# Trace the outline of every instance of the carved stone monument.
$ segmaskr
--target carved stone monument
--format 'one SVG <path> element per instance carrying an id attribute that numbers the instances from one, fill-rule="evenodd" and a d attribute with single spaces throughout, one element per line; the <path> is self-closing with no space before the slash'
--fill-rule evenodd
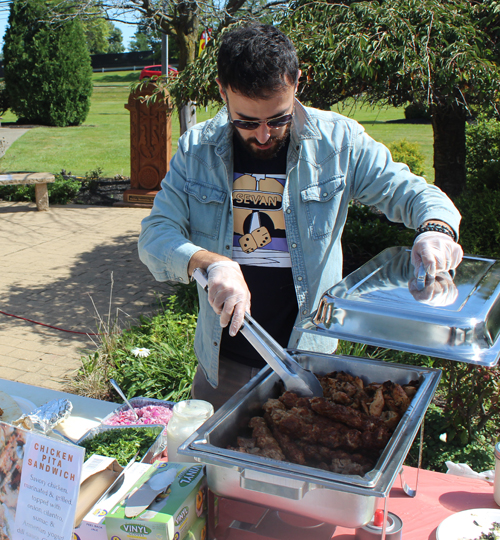
<path id="1" fill-rule="evenodd" d="M 123 196 L 124 206 L 152 207 L 155 195 L 161 189 L 160 185 L 169 168 L 172 141 L 171 124 L 172 105 L 169 99 L 158 100 L 149 105 L 141 101 L 140 97 L 152 94 L 152 85 L 148 85 L 137 91 L 131 93 L 125 108 L 130 111 L 131 172 L 131 188 L 125 191 Z"/>

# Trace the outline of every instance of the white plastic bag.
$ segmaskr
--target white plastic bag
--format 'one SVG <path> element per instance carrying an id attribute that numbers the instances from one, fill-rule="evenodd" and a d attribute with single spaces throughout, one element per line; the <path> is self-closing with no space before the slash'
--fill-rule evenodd
<path id="1" fill-rule="evenodd" d="M 495 474 L 495 470 L 490 470 L 478 473 L 471 469 L 469 465 L 461 463 L 457 464 L 450 461 L 446 461 L 445 463 L 448 469 L 446 474 L 452 474 L 458 476 L 474 479 L 482 480 L 487 482 L 493 485 Z"/>

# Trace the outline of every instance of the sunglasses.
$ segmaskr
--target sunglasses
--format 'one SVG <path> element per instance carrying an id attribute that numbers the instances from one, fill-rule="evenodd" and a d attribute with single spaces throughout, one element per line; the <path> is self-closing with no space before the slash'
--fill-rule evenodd
<path id="1" fill-rule="evenodd" d="M 261 124 L 265 124 L 271 129 L 277 129 L 285 126 L 291 123 L 293 118 L 293 114 L 287 114 L 271 119 L 260 121 L 250 121 L 238 119 L 234 119 L 230 118 L 231 123 L 236 127 L 240 129 L 247 130 L 256 130 Z"/>

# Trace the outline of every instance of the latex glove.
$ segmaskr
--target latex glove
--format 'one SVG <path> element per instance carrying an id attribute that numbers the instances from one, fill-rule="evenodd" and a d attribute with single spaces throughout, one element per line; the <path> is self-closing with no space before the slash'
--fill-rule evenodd
<path id="1" fill-rule="evenodd" d="M 425 285 L 423 289 L 419 288 L 416 278 L 411 279 L 408 285 L 410 292 L 417 301 L 435 307 L 441 307 L 453 304 L 458 296 L 458 290 L 451 277 L 448 272 L 441 272 L 434 277 L 426 276 Z"/>
<path id="2" fill-rule="evenodd" d="M 457 267 L 461 261 L 463 256 L 463 251 L 460 245 L 447 235 L 442 233 L 429 231 L 421 234 L 415 239 L 412 250 L 411 259 L 415 272 L 416 277 L 421 263 L 429 276 L 435 276 L 440 272 L 448 271 Z"/>
<path id="3" fill-rule="evenodd" d="M 219 261 L 212 264 L 207 268 L 208 280 L 208 299 L 209 303 L 214 310 L 220 317 L 220 323 L 221 327 L 226 327 L 231 320 L 229 333 L 232 337 L 236 335 L 243 323 L 245 311 L 250 312 L 250 293 L 246 283 L 239 264 L 233 261 Z"/>

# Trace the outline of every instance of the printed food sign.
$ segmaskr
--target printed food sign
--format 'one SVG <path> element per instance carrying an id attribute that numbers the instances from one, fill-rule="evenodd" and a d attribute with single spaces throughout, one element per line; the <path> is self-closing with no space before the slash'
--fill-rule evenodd
<path id="1" fill-rule="evenodd" d="M 0 531 L 0 540 L 71 540 L 82 466 L 85 450 L 77 446 L 58 441 L 0 422 L 0 474 L 4 479 L 0 488 L 0 523 L 5 524 Z"/>

